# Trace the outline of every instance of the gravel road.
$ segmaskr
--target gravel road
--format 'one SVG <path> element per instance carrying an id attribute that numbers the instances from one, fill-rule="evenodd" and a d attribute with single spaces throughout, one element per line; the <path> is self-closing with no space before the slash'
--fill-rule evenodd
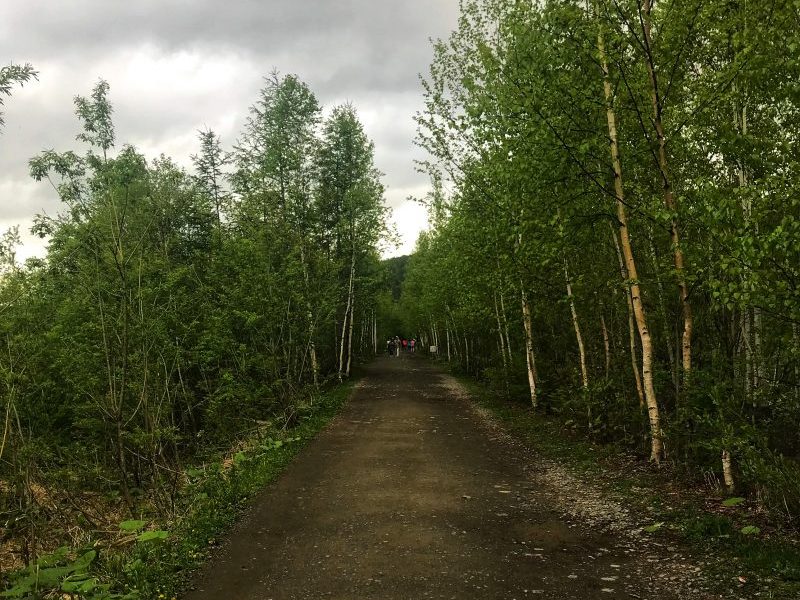
<path id="1" fill-rule="evenodd" d="M 571 484 L 541 465 L 522 447 L 509 441 L 459 392 L 458 384 L 429 361 L 410 356 L 380 358 L 370 365 L 342 413 L 302 452 L 279 479 L 265 489 L 196 579 L 186 600 L 347 599 L 517 599 L 668 598 L 706 597 L 672 589 L 656 576 L 660 568 L 668 569 L 675 561 L 589 518 L 582 522 L 568 499 Z"/>

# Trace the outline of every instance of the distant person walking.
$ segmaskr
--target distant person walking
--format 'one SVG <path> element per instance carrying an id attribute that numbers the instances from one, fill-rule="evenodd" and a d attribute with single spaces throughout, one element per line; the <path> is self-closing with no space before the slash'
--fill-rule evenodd
<path id="1" fill-rule="evenodd" d="M 405 352 L 407 351 L 408 341 L 407 339 L 403 338 L 402 341 L 402 346 L 403 352 Z"/>
<path id="2" fill-rule="evenodd" d="M 412 338 L 409 343 L 410 352 L 413 353 L 415 352 L 416 340 L 413 338 Z"/>
<path id="3" fill-rule="evenodd" d="M 387 353 L 390 357 L 391 356 L 393 355 L 395 351 L 394 342 L 390 337 L 388 340 L 387 338 Z"/>

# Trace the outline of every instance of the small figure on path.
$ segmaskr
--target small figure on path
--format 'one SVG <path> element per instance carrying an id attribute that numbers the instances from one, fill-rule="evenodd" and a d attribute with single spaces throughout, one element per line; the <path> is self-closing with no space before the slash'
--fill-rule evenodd
<path id="1" fill-rule="evenodd" d="M 390 338 L 388 338 L 387 341 L 387 354 L 391 357 L 394 353 L 395 349 L 394 345 L 394 341 Z"/>
<path id="2" fill-rule="evenodd" d="M 406 338 L 403 338 L 402 341 L 402 348 L 403 352 L 405 352 L 407 351 L 408 341 Z"/>
<path id="3" fill-rule="evenodd" d="M 410 352 L 413 353 L 415 352 L 416 341 L 415 338 L 412 338 L 409 343 Z"/>

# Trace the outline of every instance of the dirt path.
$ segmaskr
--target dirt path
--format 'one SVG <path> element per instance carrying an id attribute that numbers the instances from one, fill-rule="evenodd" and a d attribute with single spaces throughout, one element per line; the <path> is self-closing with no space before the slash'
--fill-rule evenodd
<path id="1" fill-rule="evenodd" d="M 547 477 L 540 477 L 523 450 L 504 440 L 459 394 L 455 382 L 424 359 L 386 357 L 372 363 L 345 410 L 260 497 L 197 579 L 188 599 L 388 599 L 659 598 L 688 597 L 653 588 L 655 578 L 646 575 L 661 568 L 662 556 L 636 548 L 624 535 L 603 533 L 594 526 L 567 516 L 570 511 L 563 505 L 564 490 L 553 492 Z"/>

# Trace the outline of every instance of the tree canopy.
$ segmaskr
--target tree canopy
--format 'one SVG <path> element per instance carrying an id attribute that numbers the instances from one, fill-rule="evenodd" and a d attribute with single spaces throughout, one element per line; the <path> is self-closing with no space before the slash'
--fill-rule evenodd
<path id="1" fill-rule="evenodd" d="M 418 115 L 420 145 L 427 150 L 434 191 L 427 198 L 434 229 L 422 236 L 409 262 L 402 302 L 406 322 L 465 370 L 501 383 L 499 390 L 525 390 L 531 402 L 596 440 L 618 442 L 646 453 L 652 461 L 680 463 L 692 472 L 713 473 L 727 488 L 753 491 L 775 511 L 797 515 L 800 491 L 800 297 L 797 285 L 800 262 L 800 189 L 797 134 L 800 103 L 796 84 L 800 60 L 780 48 L 797 48 L 798 15 L 795 3 L 712 2 L 704 0 L 571 1 L 465 0 L 457 30 L 435 45 L 435 58 L 424 81 L 425 107 Z"/>
<path id="2" fill-rule="evenodd" d="M 352 105 L 335 107 L 326 119 L 313 92 L 296 75 L 269 74 L 238 142 L 228 151 L 214 131 L 200 131 L 191 173 L 165 156 L 150 161 L 132 145 L 117 145 L 110 86 L 101 79 L 88 96 L 74 98 L 84 152 L 46 150 L 29 160 L 31 177 L 52 186 L 64 209 L 55 217 L 39 215 L 33 231 L 48 239 L 47 256 L 18 265 L 13 248 L 20 242 L 15 229 L 3 236 L 0 294 L 0 383 L 4 429 L 0 448 L 3 512 L 10 517 L 26 561 L 39 553 L 37 531 L 51 522 L 35 489 L 64 500 L 65 517 L 96 522 L 91 500 L 98 493 L 117 500 L 123 515 L 136 516 L 144 511 L 169 519 L 183 483 L 182 467 L 236 442 L 264 422 L 291 423 L 300 419 L 329 379 L 349 377 L 353 354 L 372 353 L 376 283 L 387 214 L 371 143 Z M 4 68 L 1 92 L 36 75 L 32 68 Z"/>

